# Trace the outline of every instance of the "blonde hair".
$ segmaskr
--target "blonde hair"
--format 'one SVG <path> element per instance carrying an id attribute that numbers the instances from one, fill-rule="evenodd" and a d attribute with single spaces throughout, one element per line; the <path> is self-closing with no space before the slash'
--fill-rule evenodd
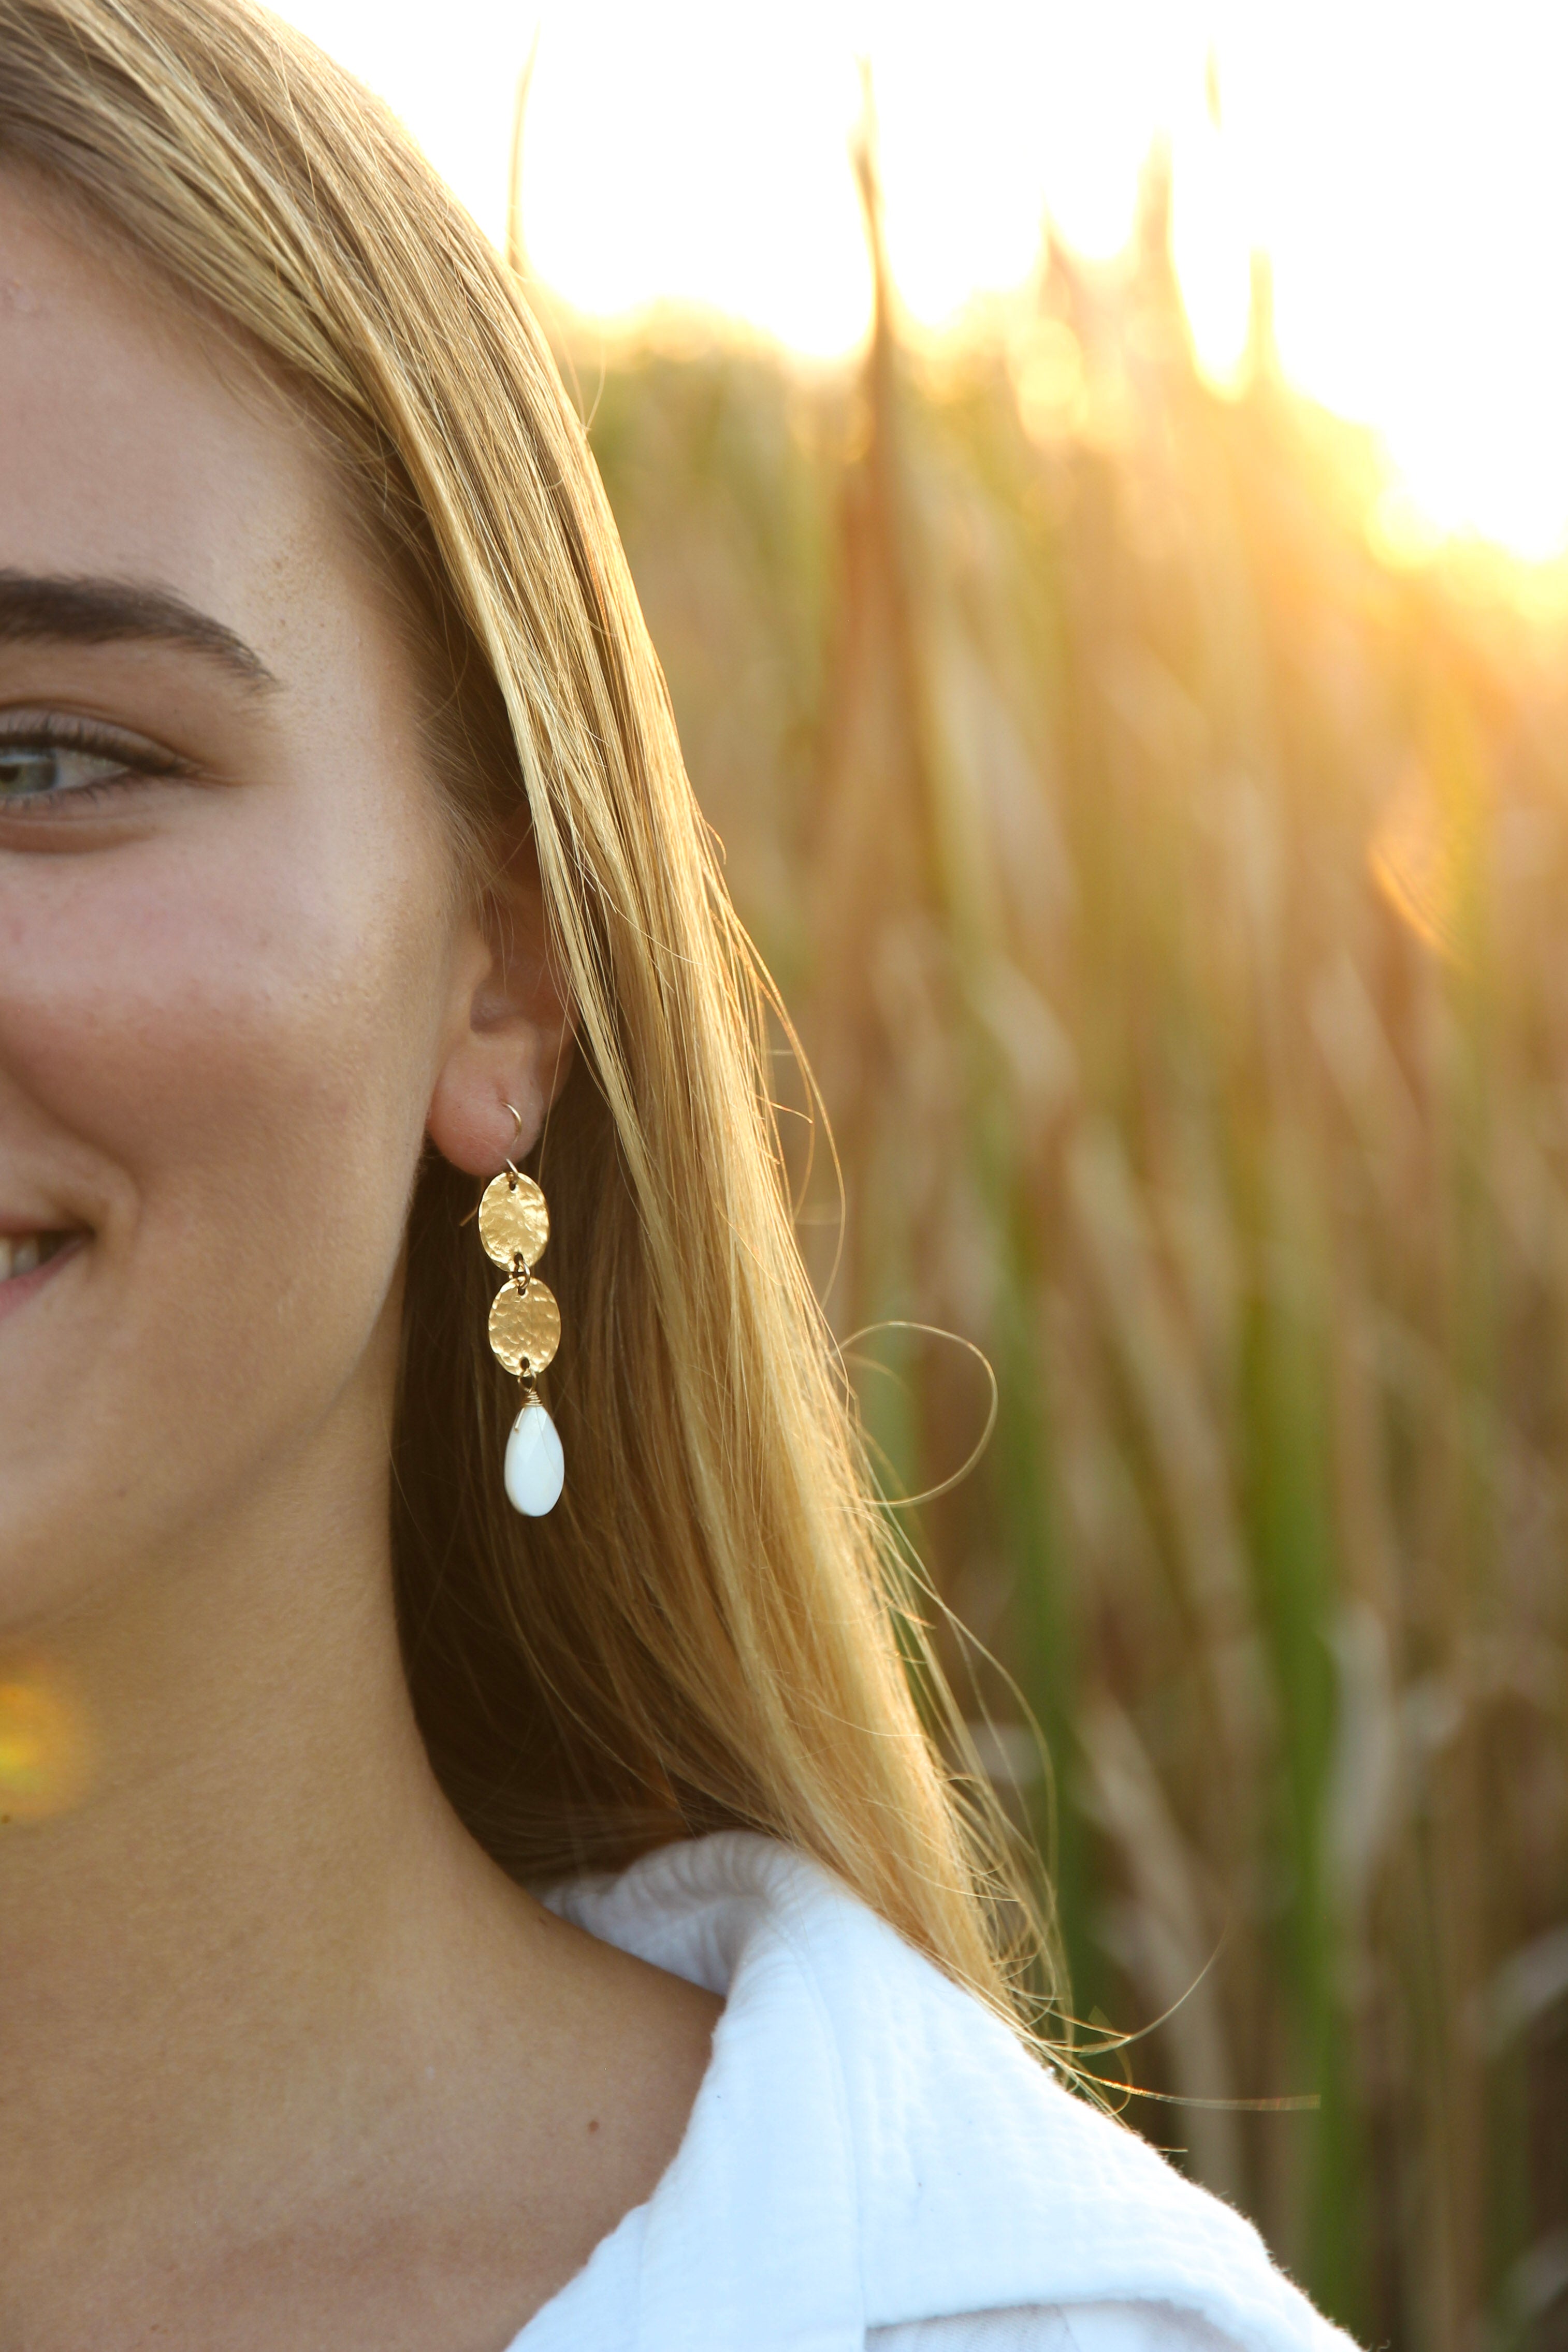
<path id="1" fill-rule="evenodd" d="M 475 1188 L 430 1158 L 410 1213 L 403 1384 L 393 1452 L 395 1556 L 409 1685 L 437 1771 L 479 1840 L 520 1877 L 626 1861 L 661 1842 L 725 1825 L 760 1829 L 813 1854 L 958 1980 L 1017 2015 L 998 1922 L 1031 1916 L 1024 1873 L 990 1792 L 942 1758 L 962 1731 L 900 1588 L 900 1564 L 795 1238 L 765 1076 L 770 991 L 728 898 L 683 768 L 668 698 L 581 425 L 514 279 L 384 108 L 297 34 L 238 0 L 0 0 L 0 160 L 36 170 L 282 370 L 325 424 L 371 527 L 395 558 L 433 676 L 432 754 L 471 843 L 531 827 L 553 944 L 576 1013 L 579 1063 L 548 1129 L 551 1265 L 565 1333 L 548 1386 L 571 1465 L 565 1496 L 549 1519 L 525 1524 L 502 1499 L 500 1456 L 513 1401 L 485 1345 L 491 1271 L 460 1220 Z"/>

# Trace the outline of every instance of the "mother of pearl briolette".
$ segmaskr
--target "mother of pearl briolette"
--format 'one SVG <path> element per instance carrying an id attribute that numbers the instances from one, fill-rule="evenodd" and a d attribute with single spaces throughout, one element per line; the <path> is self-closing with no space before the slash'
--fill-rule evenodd
<path id="1" fill-rule="evenodd" d="M 535 1397 L 523 1405 L 510 1433 L 505 1458 L 504 1479 L 509 1498 L 519 1514 L 539 1517 L 551 1511 L 563 1491 L 564 1469 L 563 1454 L 559 1435 L 546 1408 Z"/>

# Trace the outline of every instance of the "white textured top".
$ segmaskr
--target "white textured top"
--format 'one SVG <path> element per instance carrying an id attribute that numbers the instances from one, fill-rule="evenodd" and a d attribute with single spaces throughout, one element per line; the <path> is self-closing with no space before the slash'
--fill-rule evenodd
<path id="1" fill-rule="evenodd" d="M 1272 2264 L 1255 2230 L 1230 2208 L 1188 2182 L 1133 2133 L 1064 2091 L 987 2011 L 958 1990 L 826 1872 L 760 1836 L 724 1833 L 658 1850 L 617 1876 L 576 1880 L 549 1893 L 552 1906 L 595 1936 L 725 1998 L 710 2062 L 679 2151 L 648 2202 L 632 2210 L 515 2340 L 512 2352 L 1346 2352 L 1347 2343 Z"/>

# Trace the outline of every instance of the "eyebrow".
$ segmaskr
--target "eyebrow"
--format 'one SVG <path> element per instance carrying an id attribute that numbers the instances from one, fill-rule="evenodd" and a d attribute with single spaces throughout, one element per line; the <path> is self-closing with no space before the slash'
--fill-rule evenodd
<path id="1" fill-rule="evenodd" d="M 40 574 L 0 568 L 0 646 L 37 642 L 91 644 L 142 642 L 174 646 L 214 661 L 253 688 L 270 688 L 278 682 L 257 654 L 228 628 L 169 590 L 154 585 L 104 577 Z"/>

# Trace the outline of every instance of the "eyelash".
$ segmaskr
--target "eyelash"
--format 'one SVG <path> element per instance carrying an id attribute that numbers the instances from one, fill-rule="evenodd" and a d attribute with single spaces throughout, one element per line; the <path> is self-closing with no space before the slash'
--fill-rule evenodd
<path id="1" fill-rule="evenodd" d="M 67 793 L 47 793 L 30 797 L 0 798 L 0 809 L 9 815 L 37 815 L 68 804 L 78 808 L 153 780 L 185 776 L 193 772 L 174 756 L 83 719 L 61 716 L 31 720 L 8 728 L 0 720 L 0 760 L 9 753 L 34 751 L 72 751 L 117 762 L 121 772 L 95 782 L 75 786 Z"/>

